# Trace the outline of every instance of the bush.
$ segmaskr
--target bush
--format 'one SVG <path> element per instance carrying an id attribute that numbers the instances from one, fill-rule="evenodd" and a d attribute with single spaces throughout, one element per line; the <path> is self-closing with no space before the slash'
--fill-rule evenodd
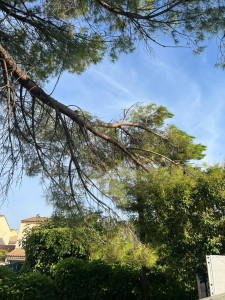
<path id="1" fill-rule="evenodd" d="M 14 290 L 16 298 L 17 299 L 29 300 L 33 299 L 37 300 L 42 299 L 51 300 L 56 299 L 54 282 L 53 282 L 51 278 L 45 275 L 38 273 L 28 273 L 30 274 L 25 274 L 18 276 L 18 279 Z"/>
<path id="2" fill-rule="evenodd" d="M 0 266 L 0 299 L 11 300 L 13 299 L 12 288 L 16 282 L 17 278 L 17 274 L 10 269 L 9 269 L 4 266 Z"/>
<path id="3" fill-rule="evenodd" d="M 198 299 L 197 286 L 196 276 L 193 272 L 193 280 L 191 286 L 188 278 L 185 278 L 185 274 L 178 274 L 182 272 L 182 270 L 177 270 L 171 269 L 165 266 L 156 266 L 151 269 L 149 273 L 150 289 L 150 297 L 155 300 L 181 300 Z"/>
<path id="4" fill-rule="evenodd" d="M 6 257 L 6 256 L 8 252 L 7 250 L 0 249 L 0 261 L 5 261 Z"/>
<path id="5" fill-rule="evenodd" d="M 42 227 L 35 228 L 35 230 L 29 233 L 23 243 L 24 248 L 26 252 L 26 258 L 25 263 L 22 269 L 23 272 L 37 271 L 44 274 L 48 275 L 52 274 L 56 265 L 59 261 L 72 256 L 77 258 L 88 259 L 88 253 L 81 243 L 76 239 L 72 230 L 68 228 L 44 228 L 44 224 Z"/>
<path id="6" fill-rule="evenodd" d="M 73 300 L 76 299 L 108 299 L 139 299 L 140 293 L 140 284 L 139 280 L 140 276 L 140 272 L 129 267 L 124 267 L 117 265 L 108 265 L 101 261 L 91 261 L 87 262 L 72 257 L 57 263 L 55 274 L 55 281 L 60 297 Z"/>
<path id="7" fill-rule="evenodd" d="M 13 271 L 3 266 L 0 266 L 0 299 L 9 300 L 42 300 L 40 299 L 47 300 L 51 300 L 56 299 L 55 291 L 55 287 L 53 282 L 48 276 L 37 273 L 33 273 L 25 274 L 19 276 Z"/>

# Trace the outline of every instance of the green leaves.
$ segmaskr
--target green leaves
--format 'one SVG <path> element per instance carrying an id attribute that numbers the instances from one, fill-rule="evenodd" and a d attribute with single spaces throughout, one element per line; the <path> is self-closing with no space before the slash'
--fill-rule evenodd
<path id="1" fill-rule="evenodd" d="M 57 266 L 55 274 L 55 281 L 59 292 L 59 296 L 71 299 L 135 299 L 139 299 L 140 295 L 140 272 L 127 266 L 111 265 L 106 265 L 103 261 L 99 260 L 87 262 L 73 258 L 69 258 L 60 262 Z"/>
<path id="2" fill-rule="evenodd" d="M 225 6 L 219 1 L 178 1 L 176 5 L 173 1 L 168 1 L 167 6 L 161 5 L 161 1 L 114 1 L 106 2 L 99 0 L 94 1 L 84 0 L 77 2 L 53 0 L 52 1 L 28 1 L 19 2 L 14 6 L 14 1 L 0 2 L 0 16 L 3 20 L 0 24 L 1 44 L 9 51 L 16 61 L 23 65 L 27 72 L 40 79 L 46 80 L 51 76 L 58 76 L 64 70 L 79 73 L 84 71 L 90 64 L 100 62 L 107 52 L 112 60 L 116 60 L 121 52 L 128 53 L 134 50 L 136 41 L 141 40 L 161 44 L 160 39 L 156 37 L 163 34 L 172 36 L 174 45 L 180 42 L 192 47 L 194 51 L 198 53 L 204 48 L 206 38 L 219 34 L 224 28 L 224 22 Z M 7 13 L 7 19 L 3 18 Z"/>
<path id="3" fill-rule="evenodd" d="M 48 276 L 37 273 L 32 273 L 20 275 L 18 276 L 16 273 L 4 266 L 0 266 L 0 298 L 7 300 L 17 300 L 22 299 L 26 300 L 33 299 L 41 300 L 47 299 L 51 300 L 56 299 L 55 286 L 52 280 Z"/>
<path id="4" fill-rule="evenodd" d="M 144 211 L 145 237 L 148 242 L 153 246 L 158 246 L 158 252 L 160 259 L 160 264 L 165 265 L 175 270 L 180 278 L 184 278 L 182 272 L 186 273 L 186 281 L 190 287 L 195 287 L 193 280 L 193 275 L 197 269 L 206 269 L 205 258 L 206 254 L 219 254 L 221 255 L 225 253 L 225 229 L 224 206 L 225 172 L 223 168 L 216 166 L 207 169 L 203 171 L 191 169 L 185 174 L 181 171 L 175 169 L 169 170 L 165 169 L 157 170 L 148 175 L 148 180 L 141 182 L 142 190 L 144 197 L 143 207 Z M 135 187 L 134 185 L 132 195 L 134 195 Z M 135 223 L 138 227 L 138 218 Z"/>
<path id="5" fill-rule="evenodd" d="M 53 273 L 55 267 L 58 262 L 63 259 L 71 256 L 84 259 L 88 257 L 87 247 L 85 248 L 80 237 L 75 237 L 73 230 L 66 228 L 55 228 L 50 225 L 50 228 L 46 228 L 45 225 L 35 229 L 33 232 L 29 233 L 23 243 L 24 248 L 26 252 L 26 261 L 24 266 L 24 270 L 34 270 L 48 275 Z"/>

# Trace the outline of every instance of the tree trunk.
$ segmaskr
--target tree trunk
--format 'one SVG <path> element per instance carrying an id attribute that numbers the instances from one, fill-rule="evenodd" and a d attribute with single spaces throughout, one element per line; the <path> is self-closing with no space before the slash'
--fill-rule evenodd
<path id="1" fill-rule="evenodd" d="M 142 293 L 142 299 L 145 300 L 149 300 L 150 298 L 149 288 L 150 288 L 149 280 L 147 272 L 148 271 L 146 267 L 144 266 L 142 266 L 141 273 L 141 277 Z"/>
<path id="2" fill-rule="evenodd" d="M 139 231 L 140 241 L 143 243 L 145 243 L 145 239 L 144 220 L 143 198 L 139 195 L 137 196 L 138 212 Z M 146 266 L 143 265 L 141 271 L 141 279 L 142 295 L 142 299 L 145 300 L 149 300 L 150 298 L 150 290 L 149 292 L 150 287 L 148 275 Z"/>

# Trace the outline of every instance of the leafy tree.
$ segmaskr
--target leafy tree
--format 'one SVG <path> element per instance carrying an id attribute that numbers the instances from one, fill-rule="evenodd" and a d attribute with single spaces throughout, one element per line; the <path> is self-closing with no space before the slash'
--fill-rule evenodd
<path id="1" fill-rule="evenodd" d="M 69 257 L 73 257 L 86 260 L 101 260 L 108 264 L 117 264 L 122 266 L 126 265 L 137 269 L 144 264 L 150 267 L 154 265 L 158 256 L 155 250 L 142 244 L 124 222 L 118 222 L 114 219 L 108 217 L 104 217 L 99 213 L 89 213 L 82 218 L 78 215 L 72 215 L 72 221 L 67 218 L 60 218 L 58 215 L 53 221 L 42 224 L 34 230 L 28 232 L 22 243 L 23 247 L 26 252 L 26 260 L 23 266 L 23 272 L 36 271 L 49 275 L 53 274 L 56 264 L 63 259 Z"/>
<path id="2" fill-rule="evenodd" d="M 186 168 L 186 173 L 176 168 L 166 167 L 155 169 L 133 182 L 126 182 L 126 199 L 120 205 L 129 212 L 130 219 L 133 223 L 142 240 L 149 244 L 156 249 L 159 256 L 159 260 L 153 268 L 150 268 L 149 281 L 150 279 L 150 294 L 157 299 L 180 299 L 181 297 L 185 299 L 197 299 L 196 271 L 206 271 L 206 265 L 205 258 L 207 254 L 218 254 L 223 255 L 225 251 L 224 212 L 225 194 L 225 172 L 223 167 L 215 166 L 203 170 L 190 168 Z"/>
<path id="3" fill-rule="evenodd" d="M 23 272 L 34 271 L 38 271 L 47 275 L 52 274 L 57 263 L 61 260 L 68 257 L 72 256 L 78 258 L 87 259 L 89 255 L 87 249 L 81 239 L 76 237 L 72 229 L 68 228 L 56 228 L 53 224 L 48 222 L 37 227 L 32 231 L 27 233 L 27 234 L 22 242 L 23 247 L 26 253 L 26 259 L 25 263 L 23 267 Z"/>
<path id="4" fill-rule="evenodd" d="M 224 205 L 225 201 L 224 194 L 225 188 L 224 179 L 225 174 L 224 169 L 216 166 L 194 174 L 180 174 L 176 172 L 172 176 L 167 173 L 158 174 L 159 178 L 156 179 L 156 175 L 151 176 L 152 180 L 148 182 L 149 197 L 147 201 L 149 207 L 146 211 L 146 226 L 152 231 L 152 235 L 147 237 L 153 244 L 157 243 L 161 244 L 159 252 L 161 252 L 161 262 L 168 265 L 184 278 L 191 288 L 195 287 L 195 273 L 199 270 L 206 270 L 205 257 L 208 254 L 224 254 L 225 250 L 224 227 Z M 151 186 L 154 181 L 155 187 Z M 157 180 L 161 178 L 161 183 Z"/>
<path id="5" fill-rule="evenodd" d="M 133 232 L 132 228 L 128 226 L 127 222 L 118 221 L 114 218 L 104 217 L 100 214 L 87 214 L 84 219 L 85 224 L 79 224 L 79 236 L 83 236 L 86 245 L 88 245 L 91 260 L 102 260 L 106 263 L 111 264 L 127 265 L 136 268 L 140 268 L 144 264 L 148 265 L 149 267 L 155 264 L 157 257 L 156 251 L 152 247 L 148 247 L 139 241 Z M 87 227 L 86 224 L 90 226 Z"/>
<path id="6" fill-rule="evenodd" d="M 149 232 L 154 235 L 154 230 L 149 229 L 148 222 L 146 215 L 149 209 L 154 216 L 155 209 L 148 206 L 150 196 L 151 200 L 151 189 L 145 187 L 151 179 L 151 174 L 155 172 L 160 179 L 159 174 L 163 173 L 165 169 L 172 173 L 173 168 L 184 164 L 185 168 L 180 173 L 187 172 L 190 167 L 187 164 L 190 159 L 200 159 L 204 157 L 203 151 L 205 150 L 205 146 L 194 143 L 194 137 L 191 136 L 172 125 L 165 125 L 165 119 L 174 116 L 169 113 L 165 107 L 159 107 L 152 105 L 145 107 L 138 105 L 131 111 L 127 115 L 131 122 L 136 122 L 137 119 L 144 124 L 148 123 L 150 128 L 155 129 L 165 137 L 166 135 L 172 145 L 176 145 L 171 149 L 170 145 L 162 143 L 154 137 L 150 138 L 144 135 L 141 140 L 137 133 L 134 129 L 130 133 L 130 137 L 131 141 L 139 138 L 139 148 L 134 147 L 142 156 L 146 154 L 156 156 L 148 172 L 144 174 L 142 170 L 138 167 L 127 170 L 127 165 L 122 162 L 110 172 L 109 176 L 104 176 L 100 183 L 105 186 L 109 193 L 113 195 L 117 207 L 128 213 L 128 218 L 135 219 L 135 225 L 136 231 L 142 243 L 149 244 L 156 249 L 159 245 L 150 243 L 152 242 L 145 237 Z M 148 275 L 147 265 L 143 263 L 142 272 L 142 282 L 145 300 L 149 298 Z M 147 118 L 142 118 L 147 115 Z M 131 148 L 134 148 L 131 143 Z M 153 183 L 157 186 L 157 183 Z"/>
<path id="7" fill-rule="evenodd" d="M 50 178 L 55 190 L 69 198 L 77 205 L 81 196 L 81 189 L 101 205 L 107 206 L 106 201 L 100 201 L 93 189 L 97 188 L 91 178 L 97 172 L 103 173 L 112 167 L 114 161 L 124 159 L 132 165 L 137 165 L 147 172 L 151 162 L 140 154 L 138 139 L 132 141 L 132 149 L 130 145 L 130 131 L 136 131 L 141 138 L 147 134 L 173 147 L 169 140 L 150 128 L 148 122 L 143 124 L 141 120 L 137 119 L 137 123 L 119 121 L 114 123 L 105 123 L 82 112 L 73 110 L 52 98 L 40 87 L 39 80 L 45 80 L 50 76 L 60 75 L 63 70 L 68 70 L 72 72 L 81 72 L 91 63 L 96 63 L 102 59 L 104 53 L 109 52 L 113 59 L 121 52 L 128 52 L 132 50 L 136 40 L 141 40 L 160 43 L 156 35 L 168 34 L 176 44 L 179 39 L 197 47 L 197 51 L 201 49 L 204 36 L 210 36 L 218 34 L 224 27 L 224 6 L 222 1 L 190 1 L 182 0 L 162 2 L 158 1 L 115 1 L 105 2 L 101 0 L 91 1 L 82 0 L 75 2 L 54 0 L 41 2 L 33 1 L 1 1 L 0 7 L 1 19 L 0 27 L 1 33 L 0 58 L 2 67 L 1 88 L 1 130 L 4 134 L 1 140 L 1 153 L 3 164 L 1 171 L 2 185 L 2 194 L 6 193 L 12 181 L 15 170 L 22 165 L 27 174 L 43 174 L 43 182 Z"/>
<path id="8" fill-rule="evenodd" d="M 131 52 L 135 46 L 135 41 L 142 40 L 152 45 L 156 44 L 163 45 L 161 34 L 168 35 L 172 47 L 180 41 L 186 46 L 193 47 L 196 51 L 200 51 L 204 45 L 204 40 L 210 35 L 220 34 L 224 29 L 224 1 L 189 0 L 172 0 L 165 2 L 156 0 L 136 1 L 109 1 L 97 0 L 93 1 L 81 0 L 76 2 L 55 0 L 46 1 L 30 0 L 15 2 L 11 1 L 1 1 L 0 7 L 1 27 L 1 45 L 9 51 L 16 61 L 21 63 L 26 69 L 35 74 L 40 78 L 44 79 L 51 75 L 59 74 L 64 70 L 81 73 L 90 63 L 97 63 L 101 60 L 105 52 L 109 52 L 111 58 L 115 59 L 120 52 Z"/>

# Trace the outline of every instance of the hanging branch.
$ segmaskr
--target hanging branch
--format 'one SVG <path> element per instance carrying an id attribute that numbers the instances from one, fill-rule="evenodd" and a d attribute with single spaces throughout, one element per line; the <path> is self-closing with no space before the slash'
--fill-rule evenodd
<path id="1" fill-rule="evenodd" d="M 34 149 L 41 167 L 55 185 L 54 170 L 49 171 L 49 166 L 55 166 L 59 172 L 58 177 L 58 186 L 68 167 L 65 163 L 67 156 L 71 161 L 67 175 L 72 176 L 71 168 L 71 163 L 73 164 L 73 171 L 84 190 L 95 201 L 104 206 L 104 201 L 99 200 L 90 187 L 98 188 L 88 173 L 97 168 L 99 172 L 107 172 L 109 162 L 112 166 L 118 159 L 122 159 L 139 167 L 144 171 L 149 171 L 152 166 L 152 160 L 140 155 L 140 144 L 141 138 L 136 138 L 128 128 L 138 129 L 141 135 L 143 133 L 153 136 L 161 142 L 168 144 L 171 149 L 175 147 L 167 137 L 156 131 L 146 125 L 124 121 L 115 123 L 106 123 L 99 121 L 89 121 L 87 117 L 80 112 L 74 110 L 46 94 L 42 88 L 35 82 L 31 78 L 27 73 L 23 71 L 5 49 L 0 44 L 0 58 L 4 65 L 3 74 L 8 92 L 8 98 L 10 95 L 9 86 L 9 77 L 13 78 L 15 88 L 13 92 L 14 96 L 18 98 L 13 108 L 12 132 L 9 132 L 10 150 L 13 156 L 18 148 L 17 161 L 20 153 L 24 162 L 27 160 L 24 157 L 23 142 L 29 148 Z M 40 136 L 40 131 L 48 133 L 50 124 L 54 132 L 49 141 Z M 58 148 L 56 157 L 52 156 L 51 152 L 54 147 Z M 13 135 L 17 138 L 17 142 L 14 146 L 12 140 Z M 169 163 L 172 163 L 171 159 L 163 156 L 163 159 L 167 159 Z M 152 151 L 151 154 L 158 156 L 162 156 Z M 10 108 L 10 100 L 8 100 L 8 107 Z M 111 129 L 117 129 L 112 134 Z M 82 152 L 80 149 L 81 145 L 83 148 Z M 105 147 L 108 147 L 108 154 Z M 19 163 L 14 161 L 15 165 Z M 38 163 L 34 161 L 34 165 Z M 74 195 L 73 190 L 71 195 Z"/>

